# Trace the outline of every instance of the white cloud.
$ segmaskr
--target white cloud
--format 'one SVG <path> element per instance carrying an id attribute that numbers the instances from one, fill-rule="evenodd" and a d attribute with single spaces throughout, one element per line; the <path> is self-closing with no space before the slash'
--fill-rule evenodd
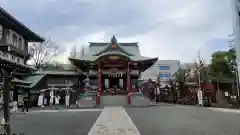
<path id="1" fill-rule="evenodd" d="M 185 0 L 180 1 L 185 4 L 181 4 L 175 0 L 161 2 L 160 9 L 157 4 L 153 2 L 151 3 L 143 3 L 148 7 L 152 6 L 151 8 L 147 8 L 147 12 L 149 15 L 149 23 L 152 23 L 153 27 L 144 33 L 136 34 L 135 36 L 125 37 L 119 37 L 119 42 L 131 42 L 129 41 L 139 42 L 140 47 L 142 54 L 146 56 L 159 57 L 159 59 L 178 59 L 185 62 L 193 62 L 196 57 L 198 49 L 199 51 L 200 49 L 202 57 L 209 62 L 210 58 L 212 52 L 216 50 L 213 46 L 210 46 L 206 43 L 217 38 L 226 38 L 229 33 L 231 33 L 231 19 L 228 15 L 231 13 L 230 8 L 230 2 L 221 0 L 212 0 L 210 3 L 209 0 L 197 0 L 193 1 Z M 111 32 L 106 36 L 107 30 L 105 32 L 101 32 L 93 33 L 87 36 L 83 37 L 79 37 L 74 44 L 80 45 L 89 41 L 97 41 L 110 40 Z M 177 2 L 177 4 L 171 4 L 170 1 Z M 162 10 L 165 13 L 165 17 L 161 14 Z M 165 7 L 163 10 L 161 7 Z"/>
<path id="2" fill-rule="evenodd" d="M 61 56 L 60 60 L 66 61 L 71 47 L 70 46 L 76 45 L 78 49 L 81 45 L 86 45 L 91 41 L 97 42 L 100 41 L 109 41 L 112 35 L 115 33 L 119 41 L 125 42 L 130 41 L 139 42 L 140 48 L 143 55 L 148 56 L 156 56 L 160 59 L 178 59 L 185 62 L 192 62 L 195 58 L 197 54 L 197 50 L 201 50 L 202 57 L 208 62 L 212 52 L 218 49 L 224 49 L 222 48 L 218 48 L 214 41 L 218 39 L 226 39 L 228 35 L 232 33 L 231 12 L 230 0 L 152 0 L 148 1 L 144 0 L 124 0 L 120 1 L 104 0 L 100 2 L 89 0 L 73 0 L 67 2 L 63 0 L 56 1 L 54 0 L 43 0 L 36 3 L 34 8 L 38 12 L 35 14 L 45 13 L 49 19 L 43 22 L 39 21 L 40 29 L 44 35 L 51 35 L 53 39 L 59 41 L 67 50 L 65 54 Z M 12 5 L 11 0 L 4 0 L 3 4 L 11 9 L 17 8 L 21 7 L 18 5 Z M 25 0 L 22 10 L 24 10 L 29 0 Z M 52 6 L 48 2 L 55 2 Z"/>

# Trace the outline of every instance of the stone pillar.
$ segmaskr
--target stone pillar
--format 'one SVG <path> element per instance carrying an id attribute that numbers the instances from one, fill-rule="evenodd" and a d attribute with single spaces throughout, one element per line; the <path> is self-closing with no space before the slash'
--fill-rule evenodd
<path id="1" fill-rule="evenodd" d="M 102 75 L 101 71 L 100 64 L 98 66 L 98 89 L 97 102 L 98 106 L 100 103 L 100 99 L 102 91 Z"/>

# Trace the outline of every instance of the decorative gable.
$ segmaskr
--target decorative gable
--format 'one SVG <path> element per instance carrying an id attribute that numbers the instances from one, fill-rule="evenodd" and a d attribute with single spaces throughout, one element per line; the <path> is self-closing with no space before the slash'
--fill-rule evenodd
<path id="1" fill-rule="evenodd" d="M 95 56 L 98 56 L 102 54 L 102 53 L 111 52 L 120 52 L 125 54 L 129 56 L 134 56 L 132 54 L 128 52 L 123 48 L 122 48 L 120 44 L 117 43 L 117 40 L 115 36 L 113 36 L 110 43 L 101 51 L 95 54 Z"/>
<path id="2" fill-rule="evenodd" d="M 116 44 L 112 44 L 111 47 L 112 49 L 116 49 L 117 48 Z"/>

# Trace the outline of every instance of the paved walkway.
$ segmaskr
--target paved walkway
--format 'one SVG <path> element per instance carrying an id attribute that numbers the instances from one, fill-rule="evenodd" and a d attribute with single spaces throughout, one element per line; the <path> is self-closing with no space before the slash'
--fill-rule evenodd
<path id="1" fill-rule="evenodd" d="M 98 135 L 104 134 L 107 135 L 157 135 L 190 135 L 194 134 L 203 135 L 220 135 L 225 134 L 232 135 L 236 135 L 240 133 L 239 125 L 240 121 L 239 115 L 234 113 L 224 113 L 217 111 L 213 111 L 208 108 L 192 106 L 186 106 L 170 104 L 161 103 L 153 107 L 129 107 L 125 108 L 121 107 L 106 107 L 103 109 L 66 109 L 47 112 L 47 110 L 43 113 L 39 110 L 40 113 L 34 112 L 25 115 L 19 114 L 15 115 L 11 115 L 11 121 L 12 133 L 23 133 L 27 135 Z M 215 110 L 221 110 L 222 108 L 219 109 L 213 108 Z"/>
<path id="2" fill-rule="evenodd" d="M 124 108 L 120 107 L 105 107 L 101 114 L 98 118 L 88 134 L 89 135 L 129 135 L 140 135 L 140 133 L 137 128 L 133 123 L 131 119 L 128 115 Z"/>

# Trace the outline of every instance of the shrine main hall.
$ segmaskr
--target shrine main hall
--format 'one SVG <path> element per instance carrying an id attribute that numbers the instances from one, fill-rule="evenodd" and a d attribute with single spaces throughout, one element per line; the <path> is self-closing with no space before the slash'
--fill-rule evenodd
<path id="1" fill-rule="evenodd" d="M 89 51 L 84 51 L 80 59 L 75 56 L 69 57 L 70 62 L 77 68 L 82 72 L 86 72 L 88 77 L 91 82 L 91 85 L 97 86 L 98 96 L 109 95 L 108 89 L 117 88 L 116 95 L 127 95 L 130 93 L 139 91 L 137 89 L 138 81 L 140 77 L 142 72 L 143 72 L 153 65 L 159 58 L 151 58 L 143 56 L 140 53 L 139 47 L 137 42 L 135 43 L 118 43 L 116 38 L 117 37 L 113 36 L 109 43 L 105 43 L 91 42 L 87 50 Z"/>

